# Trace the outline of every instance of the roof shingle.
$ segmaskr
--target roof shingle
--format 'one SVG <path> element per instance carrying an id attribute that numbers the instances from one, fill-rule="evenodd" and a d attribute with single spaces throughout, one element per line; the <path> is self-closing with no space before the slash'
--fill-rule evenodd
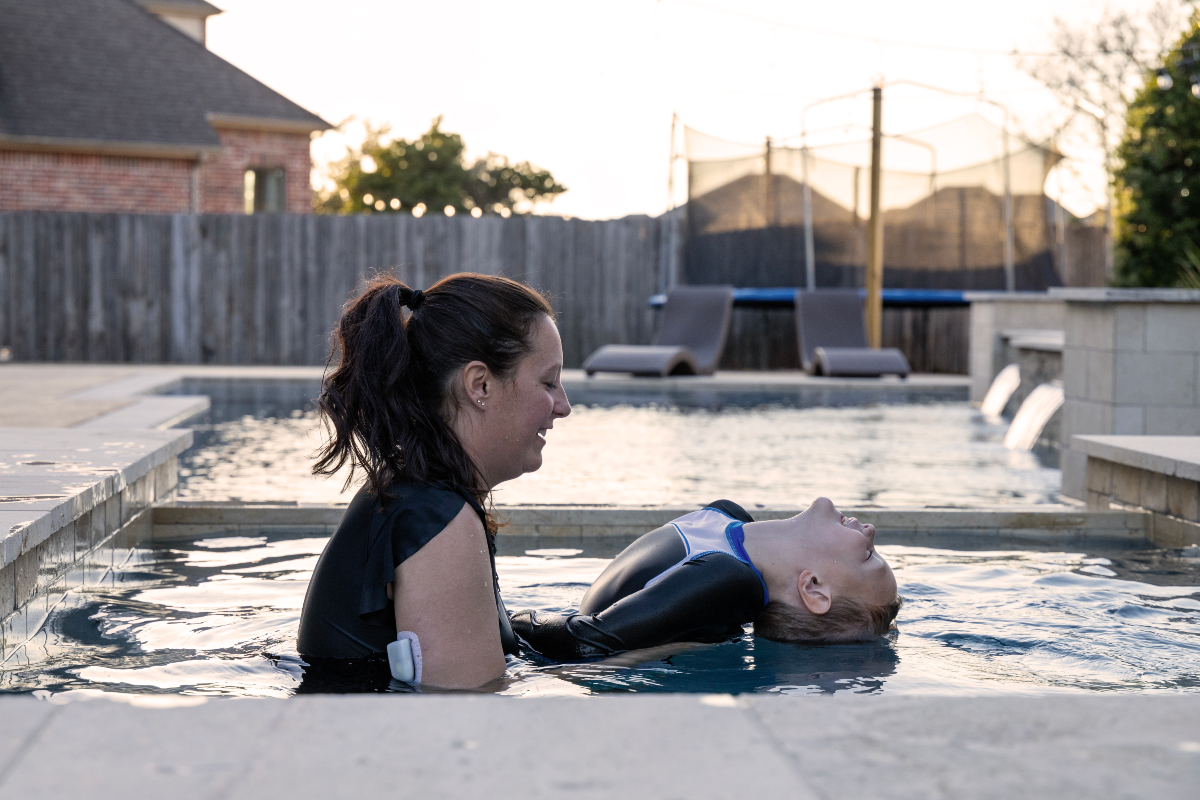
<path id="1" fill-rule="evenodd" d="M 329 128 L 328 123 L 222 59 L 129 0 L 0 0 L 0 140 L 18 138 L 82 140 L 199 148 L 220 146 L 218 136 L 206 115 L 273 120 L 318 130 Z"/>

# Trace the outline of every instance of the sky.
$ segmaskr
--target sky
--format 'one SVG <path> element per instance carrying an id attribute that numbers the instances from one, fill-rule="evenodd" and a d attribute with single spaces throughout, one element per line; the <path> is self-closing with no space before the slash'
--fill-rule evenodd
<path id="1" fill-rule="evenodd" d="M 225 12 L 208 20 L 209 49 L 335 125 L 350 117 L 390 125 L 395 135 L 413 139 L 443 115 L 443 129 L 463 135 L 470 156 L 494 152 L 550 170 L 570 190 L 537 212 L 599 219 L 660 212 L 684 199 L 685 164 L 676 162 L 676 197 L 668 197 L 674 117 L 676 152 L 683 150 L 683 125 L 732 142 L 798 141 L 802 126 L 814 133 L 809 142 L 858 139 L 870 122 L 870 94 L 805 108 L 818 100 L 864 89 L 883 79 L 885 132 L 901 134 L 976 112 L 1001 125 L 1006 106 L 1012 131 L 1041 138 L 1065 115 L 1055 98 L 1019 68 L 1010 52 L 1048 52 L 1057 16 L 1078 29 L 1096 21 L 1105 7 L 1094 0 L 1009 0 L 1003 4 L 937 0 L 862 0 L 852 3 L 770 0 L 336 0 L 214 0 Z M 1069 160 L 1048 182 L 1047 192 L 1080 217 L 1104 203 L 1102 152 L 1081 133 L 1058 144 Z M 361 136 L 361 126 L 353 123 L 314 142 L 317 171 Z M 1148 0 L 1126 0 L 1107 7 L 1143 13 L 1152 3 Z M 969 95 L 960 97 L 912 87 L 907 80 Z"/>

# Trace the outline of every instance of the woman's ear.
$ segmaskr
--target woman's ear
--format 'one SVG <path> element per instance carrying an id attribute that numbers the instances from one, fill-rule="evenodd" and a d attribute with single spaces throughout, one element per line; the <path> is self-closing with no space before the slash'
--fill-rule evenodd
<path id="1" fill-rule="evenodd" d="M 468 405 L 472 406 L 478 410 L 486 410 L 486 403 L 493 396 L 491 392 L 493 382 L 491 373 L 487 366 L 481 361 L 472 361 L 463 367 L 462 374 L 462 385 Z"/>
<path id="2" fill-rule="evenodd" d="M 832 596 L 827 586 L 819 581 L 815 573 L 810 570 L 803 570 L 796 581 L 801 601 L 809 612 L 819 616 L 828 612 L 832 603 Z"/>

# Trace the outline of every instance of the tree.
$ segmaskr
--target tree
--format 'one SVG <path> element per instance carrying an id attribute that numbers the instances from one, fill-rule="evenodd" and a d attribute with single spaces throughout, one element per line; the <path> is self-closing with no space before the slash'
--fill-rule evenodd
<path id="1" fill-rule="evenodd" d="M 412 141 L 388 138 L 390 127 L 366 125 L 366 136 L 360 148 L 351 151 L 330 169 L 335 188 L 319 203 L 319 210 L 330 213 L 408 212 L 419 215 L 427 211 L 436 213 L 509 214 L 526 210 L 539 201 L 550 200 L 568 189 L 555 181 L 550 172 L 536 168 L 526 162 L 511 165 L 506 157 L 489 152 L 469 166 L 464 163 L 465 145 L 461 136 L 441 130 L 442 117 L 437 117 L 427 132 Z"/>
<path id="2" fill-rule="evenodd" d="M 1119 160 L 1115 158 L 1122 133 L 1121 121 L 1149 74 L 1159 65 L 1163 53 L 1185 19 L 1182 6 L 1191 4 L 1160 0 L 1140 19 L 1122 11 L 1113 12 L 1106 9 L 1096 23 L 1076 30 L 1058 17 L 1054 22 L 1053 54 L 1048 57 L 1031 56 L 1018 58 L 1019 65 L 1057 96 L 1069 115 L 1058 128 L 1060 134 L 1080 120 L 1092 127 L 1095 139 L 1104 155 L 1104 167 L 1107 179 L 1105 213 L 1106 249 L 1106 272 L 1112 271 L 1111 250 L 1113 219 L 1111 185 Z"/>
<path id="3" fill-rule="evenodd" d="M 1193 91 L 1192 75 L 1200 70 L 1200 15 L 1194 15 L 1187 31 L 1162 63 L 1170 81 L 1159 81 L 1153 72 L 1128 108 L 1124 136 L 1116 152 L 1121 166 L 1114 173 L 1119 214 L 1115 250 L 1116 283 L 1127 286 L 1175 286 L 1187 281 L 1191 257 L 1200 241 L 1200 175 L 1200 119 L 1200 85 Z"/>

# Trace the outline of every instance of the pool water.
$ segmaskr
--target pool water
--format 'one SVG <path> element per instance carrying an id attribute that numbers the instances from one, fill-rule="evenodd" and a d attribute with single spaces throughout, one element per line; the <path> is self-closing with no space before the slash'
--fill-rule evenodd
<path id="1" fill-rule="evenodd" d="M 699 505 L 724 496 L 746 505 L 806 505 L 821 494 L 842 505 L 989 507 L 1057 502 L 1061 476 L 1052 452 L 1013 452 L 1002 446 L 1007 423 L 986 420 L 954 391 L 886 391 L 840 390 L 686 394 L 640 396 L 592 390 L 573 394 L 574 410 L 548 433 L 542 469 L 496 488 L 496 504 Z M 210 394 L 214 405 L 207 414 L 186 424 L 195 430 L 195 445 L 180 458 L 180 500 L 345 502 L 344 477 L 316 478 L 310 474 L 312 455 L 322 442 L 322 431 L 310 399 L 320 389 L 314 382 L 192 382 L 181 391 Z"/>
<path id="2" fill-rule="evenodd" d="M 905 602 L 897 631 L 878 643 L 816 647 L 757 641 L 748 633 L 735 641 L 668 655 L 652 652 L 613 661 L 571 665 L 552 664 L 536 657 L 511 659 L 505 681 L 488 691 L 520 696 L 587 695 L 628 692 L 929 693 L 969 694 L 1051 692 L 1171 692 L 1200 690 L 1200 549 L 1068 551 L 935 549 L 884 543 L 878 549 L 894 565 Z M 306 585 L 325 538 L 275 533 L 144 543 L 99 585 L 66 595 L 36 637 L 0 666 L 0 691 L 38 694 L 61 700 L 105 696 L 153 704 L 195 703 L 212 696 L 275 697 L 312 690 L 293 644 Z M 597 542 L 594 550 L 562 549 L 501 535 L 498 570 L 509 609 L 570 610 L 623 543 Z M 342 691 L 370 690 L 351 681 Z M 390 691 L 407 691 L 409 687 L 393 682 Z"/>

